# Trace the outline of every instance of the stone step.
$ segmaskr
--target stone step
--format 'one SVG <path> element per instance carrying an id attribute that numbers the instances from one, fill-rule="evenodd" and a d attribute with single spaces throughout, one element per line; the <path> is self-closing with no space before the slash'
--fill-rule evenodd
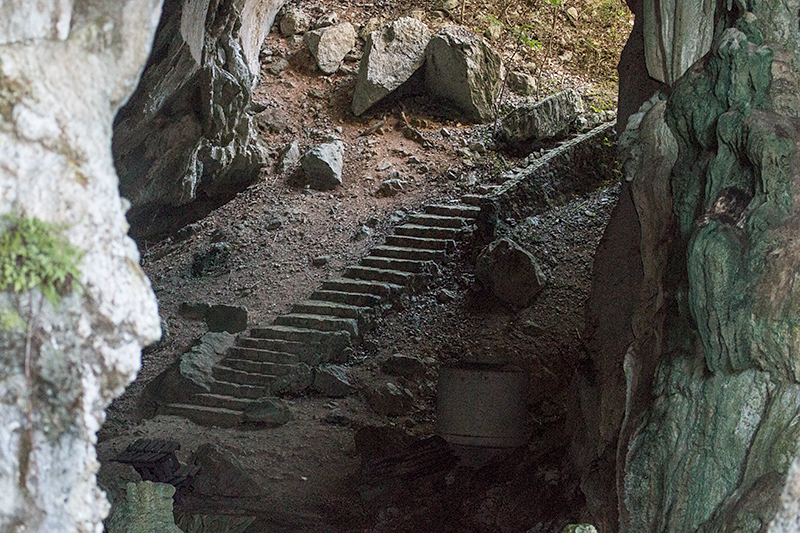
<path id="1" fill-rule="evenodd" d="M 381 300 L 381 296 L 368 293 L 358 293 L 342 291 L 326 290 L 316 290 L 311 296 L 312 300 L 329 302 L 337 304 L 362 307 L 373 307 L 379 304 Z"/>
<path id="2" fill-rule="evenodd" d="M 276 376 L 248 372 L 231 368 L 219 363 L 213 367 L 212 372 L 213 377 L 219 381 L 227 382 L 239 385 L 249 385 L 259 387 L 269 388 L 277 378 Z"/>
<path id="3" fill-rule="evenodd" d="M 324 300 L 309 299 L 295 303 L 292 308 L 292 313 L 301 314 L 326 315 L 335 317 L 359 320 L 368 307 L 345 304 Z"/>
<path id="4" fill-rule="evenodd" d="M 185 404 L 168 404 L 159 408 L 158 414 L 180 416 L 200 425 L 207 426 L 214 426 L 226 428 L 235 427 L 241 424 L 244 412 L 225 408 L 204 406 Z"/>
<path id="5" fill-rule="evenodd" d="M 469 224 L 465 218 L 444 216 L 429 214 L 413 214 L 408 217 L 407 223 L 415 225 L 442 228 L 452 228 L 459 229 L 466 228 Z"/>
<path id="6" fill-rule="evenodd" d="M 357 320 L 349 318 L 341 318 L 328 315 L 306 314 L 297 314 L 293 313 L 291 314 L 278 316 L 273 323 L 275 325 L 296 327 L 328 332 L 343 331 L 347 331 L 351 336 L 356 337 L 359 335 L 358 324 Z"/>
<path id="7" fill-rule="evenodd" d="M 423 207 L 425 213 L 442 216 L 448 216 L 459 217 L 469 219 L 476 219 L 480 212 L 480 207 L 472 205 L 462 205 L 464 204 L 449 205 L 431 204 Z"/>
<path id="8" fill-rule="evenodd" d="M 410 285 L 413 282 L 415 275 L 412 273 L 394 270 L 387 270 L 379 268 L 375 268 L 364 266 L 353 266 L 346 269 L 343 275 L 346 278 L 348 278 L 384 282 L 404 286 Z"/>
<path id="9" fill-rule="evenodd" d="M 270 391 L 269 387 L 235 383 L 223 381 L 214 381 L 211 386 L 211 393 L 226 396 L 232 396 L 237 398 L 252 399 L 257 399 L 266 396 L 270 396 Z"/>
<path id="10" fill-rule="evenodd" d="M 387 297 L 398 293 L 403 290 L 403 286 L 395 284 L 382 282 L 353 279 L 340 278 L 340 279 L 329 280 L 323 283 L 322 288 L 324 290 L 358 293 L 366 293 L 376 295 L 382 297 Z"/>
<path id="11" fill-rule="evenodd" d="M 220 364 L 231 369 L 270 376 L 282 376 L 291 372 L 295 368 L 295 364 L 278 364 L 271 362 L 263 362 L 246 358 L 242 359 L 229 357 L 220 363 Z"/>
<path id="12" fill-rule="evenodd" d="M 405 224 L 394 228 L 394 234 L 401 236 L 407 236 L 430 239 L 456 239 L 464 230 L 456 228 L 442 228 L 418 225 L 414 224 Z"/>
<path id="13" fill-rule="evenodd" d="M 255 361 L 275 363 L 278 364 L 297 364 L 299 361 L 299 355 L 306 351 L 307 347 L 304 343 L 288 341 L 277 339 L 267 339 L 247 337 L 242 337 L 237 340 L 239 345 L 231 348 L 227 356 L 242 359 L 247 359 Z"/>
<path id="14" fill-rule="evenodd" d="M 191 396 L 192 405 L 228 409 L 234 411 L 243 411 L 254 400 L 248 399 L 238 398 L 231 396 L 208 393 L 199 393 Z"/>
<path id="15" fill-rule="evenodd" d="M 455 241 L 451 239 L 423 238 L 401 235 L 388 235 L 385 240 L 385 245 L 392 247 L 412 248 L 429 250 L 446 251 L 452 251 L 455 247 Z"/>
<path id="16" fill-rule="evenodd" d="M 418 261 L 441 261 L 445 259 L 447 253 L 443 250 L 429 250 L 423 249 L 388 246 L 378 246 L 369 251 L 373 256 Z"/>
<path id="17" fill-rule="evenodd" d="M 469 194 L 462 196 L 462 201 L 466 204 L 473 206 L 480 207 L 485 196 L 481 194 Z"/>
<path id="18" fill-rule="evenodd" d="M 262 328 L 257 328 L 251 329 L 251 337 L 269 339 L 276 339 L 313 344 L 319 344 L 324 342 L 330 338 L 335 332 L 329 332 L 306 328 L 280 325 L 273 325 Z"/>
<path id="19" fill-rule="evenodd" d="M 382 257 L 368 256 L 361 259 L 361 266 L 387 270 L 391 270 L 407 272 L 414 274 L 428 274 L 436 271 L 436 265 L 431 261 L 424 261 Z"/>
<path id="20" fill-rule="evenodd" d="M 500 188 L 500 185 L 492 184 L 482 184 L 484 185 L 479 185 L 477 189 L 477 193 L 483 195 L 488 195 Z"/>

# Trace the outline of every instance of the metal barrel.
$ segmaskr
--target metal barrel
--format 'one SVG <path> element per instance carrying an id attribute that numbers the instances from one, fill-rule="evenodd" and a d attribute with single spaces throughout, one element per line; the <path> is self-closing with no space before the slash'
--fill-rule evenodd
<path id="1" fill-rule="evenodd" d="M 436 433 L 453 445 L 507 448 L 520 446 L 527 441 L 526 420 L 526 405 L 528 377 L 524 371 L 515 367 L 480 364 L 466 364 L 458 366 L 441 368 L 437 393 Z"/>

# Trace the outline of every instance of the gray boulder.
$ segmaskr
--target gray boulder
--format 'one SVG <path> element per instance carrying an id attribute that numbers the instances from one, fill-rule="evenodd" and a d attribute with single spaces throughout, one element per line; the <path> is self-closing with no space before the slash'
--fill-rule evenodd
<path id="1" fill-rule="evenodd" d="M 471 119 L 486 123 L 494 117 L 494 104 L 500 91 L 502 72 L 502 61 L 499 55 L 484 39 L 463 27 L 451 25 L 444 27 L 431 38 L 425 53 L 426 83 L 429 94 L 449 101 L 461 110 Z"/>
<path id="2" fill-rule="evenodd" d="M 151 58 L 135 92 L 117 115 L 114 123 L 113 150 L 121 194 L 133 204 L 128 214 L 132 235 L 137 238 L 159 235 L 172 231 L 195 217 L 195 210 L 189 206 L 199 198 L 229 196 L 234 191 L 243 189 L 257 179 L 266 159 L 254 138 L 249 111 L 253 84 L 259 72 L 258 51 L 280 2 L 251 2 L 240 12 L 232 0 L 223 1 L 230 7 L 206 11 L 196 7 L 202 3 L 177 0 L 168 0 L 164 6 Z"/>
<path id="3" fill-rule="evenodd" d="M 277 167 L 277 172 L 284 172 L 298 163 L 301 155 L 298 142 L 295 139 L 291 144 L 284 148 L 280 155 Z"/>
<path id="4" fill-rule="evenodd" d="M 342 64 L 346 55 L 351 51 L 355 44 L 356 32 L 352 24 L 348 22 L 338 24 L 308 32 L 302 37 L 314 57 L 320 70 L 326 74 L 332 74 L 337 71 Z"/>
<path id="5" fill-rule="evenodd" d="M 276 396 L 293 395 L 303 394 L 311 387 L 314 381 L 314 373 L 310 366 L 304 363 L 299 363 L 288 373 L 278 377 L 271 385 L 270 392 Z"/>
<path id="6" fill-rule="evenodd" d="M 369 387 L 365 392 L 368 398 L 369 405 L 376 413 L 386 416 L 400 416 L 408 414 L 413 409 L 414 399 L 413 394 L 406 388 L 389 381 Z"/>
<path id="7" fill-rule="evenodd" d="M 513 72 L 509 72 L 506 77 L 506 82 L 509 90 L 517 94 L 524 96 L 529 96 L 535 94 L 537 90 L 537 82 L 535 77 L 523 72 L 515 71 Z"/>
<path id="8" fill-rule="evenodd" d="M 514 242 L 504 238 L 493 242 L 482 251 L 478 258 L 476 268 L 476 278 L 502 301 L 517 307 L 527 307 L 541 290 L 546 280 L 539 266 L 534 257 Z"/>
<path id="9" fill-rule="evenodd" d="M 285 401 L 272 397 L 265 397 L 248 404 L 244 411 L 243 422 L 246 424 L 269 428 L 275 428 L 285 424 L 290 421 L 293 417 Z"/>
<path id="10" fill-rule="evenodd" d="M 430 40 L 430 31 L 426 25 L 417 19 L 404 17 L 385 26 L 378 31 L 370 33 L 366 40 L 365 51 L 361 61 L 353 95 L 352 109 L 355 115 L 360 115 L 371 106 L 396 89 L 406 81 L 424 64 L 425 50 Z"/>
<path id="11" fill-rule="evenodd" d="M 310 18 L 302 9 L 292 8 L 286 11 L 282 17 L 280 23 L 280 31 L 283 36 L 288 37 L 294 35 L 305 33 L 310 27 L 311 23 Z"/>
<path id="12" fill-rule="evenodd" d="M 518 107 L 503 119 L 501 125 L 501 135 L 504 141 L 512 143 L 535 140 L 542 140 L 565 134 L 583 111 L 583 105 L 580 95 L 571 88 L 550 96 L 540 101 Z"/>
<path id="13" fill-rule="evenodd" d="M 335 365 L 329 365 L 317 369 L 314 380 L 313 387 L 314 390 L 328 397 L 337 398 L 348 396 L 352 392 L 353 388 L 349 381 L 346 368 Z"/>
<path id="14" fill-rule="evenodd" d="M 193 492 L 198 495 L 219 496 L 235 498 L 256 498 L 263 495 L 263 490 L 258 482 L 247 470 L 235 455 L 230 451 L 215 445 L 206 443 L 198 447 L 193 456 L 194 464 L 199 464 L 201 468 L 193 482 Z"/>
<path id="15" fill-rule="evenodd" d="M 313 189 L 321 191 L 334 189 L 342 184 L 342 174 L 344 145 L 342 141 L 338 140 L 316 146 L 303 155 L 300 162 L 307 184 Z"/>

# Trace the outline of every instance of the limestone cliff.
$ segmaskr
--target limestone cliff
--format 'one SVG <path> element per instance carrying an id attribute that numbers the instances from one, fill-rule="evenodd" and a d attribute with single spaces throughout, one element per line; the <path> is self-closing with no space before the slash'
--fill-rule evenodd
<path id="1" fill-rule="evenodd" d="M 99 532 L 109 504 L 94 482 L 98 466 L 94 446 L 107 404 L 134 378 L 139 367 L 141 347 L 159 337 L 157 306 L 147 278 L 139 268 L 135 243 L 126 236 L 125 202 L 119 197 L 110 146 L 113 115 L 134 89 L 147 56 L 160 11 L 160 0 L 44 0 L 36 2 L 0 2 L 0 199 L 0 236 L 20 229 L 11 220 L 37 220 L 38 239 L 51 239 L 78 251 L 70 282 L 58 281 L 59 269 L 35 242 L 13 245 L 18 252 L 23 245 L 30 254 L 16 255 L 15 276 L 40 267 L 57 289 L 31 277 L 36 288 L 13 287 L 4 276 L 0 297 L 0 531 L 55 532 Z M 0 263 L 7 264 L 11 253 L 6 249 Z"/>
<path id="2" fill-rule="evenodd" d="M 263 155 L 253 141 L 250 108 L 252 87 L 259 72 L 259 50 L 283 0 L 166 0 L 151 55 L 139 86 L 127 105 L 121 109 L 114 123 L 113 151 L 122 195 L 133 203 L 129 216 L 134 237 L 138 239 L 168 233 L 187 221 L 198 218 L 256 180 L 263 165 Z"/>
<path id="3" fill-rule="evenodd" d="M 800 295 L 795 273 L 799 271 L 800 192 L 800 107 L 798 77 L 800 51 L 796 9 L 776 0 L 740 3 L 717 2 L 711 50 L 628 122 L 626 172 L 637 216 L 621 223 L 639 226 L 642 279 L 635 307 L 627 322 L 633 339 L 625 352 L 596 350 L 585 376 L 584 406 L 598 398 L 604 412 L 597 418 L 585 417 L 590 442 L 581 448 L 583 463 L 616 467 L 617 498 L 608 498 L 598 487 L 609 487 L 588 467 L 583 484 L 592 508 L 619 507 L 619 531 L 681 532 L 688 531 L 766 531 L 780 504 L 785 482 L 800 436 Z M 609 448 L 617 444 L 616 458 L 611 460 Z M 617 248 L 618 258 L 627 253 L 622 244 Z M 603 331 L 593 331 L 594 338 L 603 338 Z M 666 42 L 673 51 L 681 43 Z M 625 395 L 618 384 L 624 379 Z"/>

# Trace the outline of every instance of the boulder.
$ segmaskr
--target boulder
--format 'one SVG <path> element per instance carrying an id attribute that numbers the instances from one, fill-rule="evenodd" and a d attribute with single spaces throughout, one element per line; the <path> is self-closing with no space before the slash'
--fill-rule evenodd
<path id="1" fill-rule="evenodd" d="M 236 498 L 256 498 L 263 496 L 264 492 L 259 483 L 247 470 L 232 452 L 216 445 L 207 443 L 199 446 L 193 455 L 193 462 L 201 467 L 193 482 L 193 493 L 197 495 Z"/>
<path id="2" fill-rule="evenodd" d="M 342 64 L 346 55 L 350 52 L 355 44 L 356 33 L 352 24 L 348 22 L 338 24 L 318 29 L 308 32 L 302 37 L 315 59 L 320 70 L 326 74 L 332 74 L 337 71 Z"/>
<path id="3" fill-rule="evenodd" d="M 393 196 L 404 190 L 408 182 L 397 178 L 383 180 L 376 192 L 376 196 L 383 197 L 388 197 Z"/>
<path id="4" fill-rule="evenodd" d="M 370 406 L 375 412 L 381 415 L 393 417 L 406 415 L 413 409 L 414 397 L 411 391 L 390 381 L 386 381 L 373 385 L 369 386 L 365 392 Z"/>
<path id="5" fill-rule="evenodd" d="M 527 307 L 542 289 L 546 280 L 537 262 L 533 256 L 513 241 L 503 238 L 489 244 L 479 255 L 476 267 L 476 279 L 489 289 L 501 300 L 516 307 Z"/>
<path id="6" fill-rule="evenodd" d="M 528 96 L 536 94 L 537 90 L 537 81 L 535 77 L 527 73 L 515 71 L 507 73 L 506 82 L 509 90 L 517 94 L 524 96 Z"/>
<path id="7" fill-rule="evenodd" d="M 352 393 L 353 388 L 349 381 L 346 367 L 335 365 L 328 365 L 316 369 L 313 385 L 314 390 L 326 396 L 333 398 L 339 398 L 347 396 Z"/>
<path id="8" fill-rule="evenodd" d="M 101 531 L 109 508 L 105 495 L 97 488 L 97 434 L 106 419 L 105 408 L 133 381 L 141 365 L 141 350 L 160 336 L 158 305 L 149 280 L 139 265 L 140 257 L 134 242 L 127 237 L 126 203 L 120 198 L 111 150 L 111 126 L 118 108 L 129 98 L 144 67 L 157 25 L 160 3 L 152 0 L 34 1 L 0 1 L 0 208 L 0 223 L 7 238 L 9 216 L 27 221 L 23 226 L 43 228 L 58 250 L 77 249 L 79 261 L 47 261 L 50 257 L 14 265 L 40 274 L 44 263 L 62 273 L 71 270 L 79 275 L 57 297 L 47 281 L 41 286 L 52 298 L 45 298 L 39 288 L 1 291 L 0 380 L 4 406 L 0 410 L 0 479 L 2 483 L 0 530 L 32 533 Z M 9 253 L 0 253 L 0 271 L 9 268 Z M 26 375 L 24 363 L 27 352 L 34 362 Z"/>
<path id="9" fill-rule="evenodd" d="M 204 198 L 226 197 L 256 181 L 265 162 L 264 155 L 255 142 L 249 113 L 252 87 L 259 72 L 258 52 L 277 8 L 284 0 L 261 1 L 248 0 L 240 12 L 234 0 L 223 0 L 217 9 L 207 9 L 207 3 L 187 0 L 165 0 L 151 58 L 135 92 L 115 118 L 113 142 L 114 162 L 119 174 L 121 194 L 132 203 L 128 214 L 132 235 L 138 239 L 167 234 L 205 214 L 191 204 Z"/>
<path id="10" fill-rule="evenodd" d="M 342 175 L 344 143 L 338 140 L 316 146 L 303 155 L 300 162 L 306 182 L 312 189 L 322 191 L 334 189 L 342 184 Z"/>
<path id="11" fill-rule="evenodd" d="M 117 502 L 113 508 L 113 512 L 106 521 L 104 530 L 110 533 L 150 533 L 156 531 L 166 533 L 184 533 L 175 524 L 173 514 L 173 496 L 176 490 L 172 485 L 147 481 L 127 484 L 124 499 Z"/>
<path id="12" fill-rule="evenodd" d="M 243 420 L 244 424 L 270 428 L 275 428 L 285 424 L 290 421 L 293 417 L 286 402 L 277 398 L 265 397 L 252 402 L 248 404 L 244 411 Z"/>
<path id="13" fill-rule="evenodd" d="M 481 122 L 488 122 L 495 117 L 494 107 L 501 86 L 502 70 L 502 61 L 499 55 L 484 39 L 465 28 L 458 26 L 445 26 L 432 37 L 427 47 L 425 57 L 426 81 L 428 92 L 434 96 L 447 100 L 466 114 L 468 118 Z"/>
<path id="14" fill-rule="evenodd" d="M 399 87 L 413 75 L 424 63 L 426 48 L 430 39 L 430 31 L 426 25 L 417 19 L 404 17 L 385 26 L 378 31 L 370 33 L 366 40 L 365 51 L 361 60 L 353 94 L 352 108 L 355 115 L 359 116 L 371 106 Z"/>
<path id="15" fill-rule="evenodd" d="M 314 381 L 314 372 L 310 366 L 304 363 L 299 363 L 293 367 L 291 371 L 286 374 L 280 376 L 271 384 L 270 392 L 277 396 L 295 396 L 305 393 L 312 385 Z"/>
<path id="16" fill-rule="evenodd" d="M 283 149 L 279 158 L 277 168 L 277 172 L 284 172 L 293 167 L 299 162 L 301 154 L 300 153 L 299 144 L 295 139 L 288 146 Z"/>
<path id="17" fill-rule="evenodd" d="M 302 10 L 297 8 L 291 8 L 286 11 L 281 18 L 280 23 L 280 31 L 283 36 L 287 37 L 299 34 L 303 34 L 309 30 L 311 23 L 310 17 Z"/>
<path id="18" fill-rule="evenodd" d="M 563 135 L 568 131 L 576 119 L 583 111 L 583 105 L 580 95 L 572 89 L 568 89 L 537 102 L 523 105 L 515 109 L 501 120 L 501 137 L 505 142 L 514 143 L 529 141 L 539 141 Z"/>

